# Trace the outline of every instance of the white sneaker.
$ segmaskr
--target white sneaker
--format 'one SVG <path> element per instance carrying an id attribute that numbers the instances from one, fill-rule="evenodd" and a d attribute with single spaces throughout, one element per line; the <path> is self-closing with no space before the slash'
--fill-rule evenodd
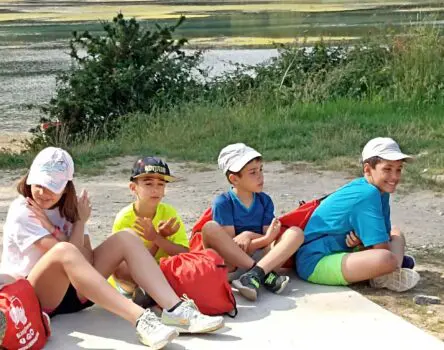
<path id="1" fill-rule="evenodd" d="M 144 313 L 141 315 L 137 321 L 136 329 L 140 342 L 145 345 L 149 346 L 153 349 L 160 349 L 166 346 L 170 342 L 178 336 L 179 334 L 175 328 L 167 326 L 160 322 L 159 318 L 152 312 L 147 308 Z"/>
<path id="2" fill-rule="evenodd" d="M 404 268 L 400 268 L 391 273 L 381 276 L 375 278 L 370 281 L 370 286 L 374 288 L 385 288 L 394 291 L 399 292 L 403 292 L 413 288 L 418 283 L 420 279 L 420 275 L 415 271 L 410 269 Z"/>
<path id="3" fill-rule="evenodd" d="M 174 311 L 168 312 L 165 308 L 162 313 L 161 321 L 165 324 L 176 328 L 180 333 L 205 333 L 214 331 L 223 327 L 224 325 L 224 319 L 220 316 L 211 316 L 203 315 L 198 309 L 193 300 L 188 299 L 185 295 L 182 302 Z"/>

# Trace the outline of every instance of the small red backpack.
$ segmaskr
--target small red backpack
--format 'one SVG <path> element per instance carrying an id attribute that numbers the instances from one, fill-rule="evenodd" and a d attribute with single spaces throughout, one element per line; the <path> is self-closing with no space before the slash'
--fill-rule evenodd
<path id="1" fill-rule="evenodd" d="M 180 254 L 166 258 L 162 258 L 160 262 L 160 267 L 169 283 L 178 296 L 185 295 L 194 301 L 199 310 L 206 315 L 221 315 L 226 314 L 232 317 L 237 315 L 236 301 L 228 281 L 228 271 L 223 259 L 213 249 L 204 249 L 204 250 Z"/>
<path id="2" fill-rule="evenodd" d="M 0 289 L 0 343 L 2 348 L 10 350 L 29 350 L 27 349 L 37 350 L 42 349 L 46 343 L 50 335 L 49 319 L 47 315 L 43 315 L 39 301 L 30 283 L 26 279 L 21 279 L 4 286 Z"/>

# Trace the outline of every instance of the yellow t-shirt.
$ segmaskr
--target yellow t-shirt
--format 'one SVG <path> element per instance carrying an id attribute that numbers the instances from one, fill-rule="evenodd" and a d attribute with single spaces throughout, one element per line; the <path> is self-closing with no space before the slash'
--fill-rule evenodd
<path id="1" fill-rule="evenodd" d="M 155 228 L 157 230 L 160 221 L 166 221 L 174 216 L 179 221 L 180 225 L 179 230 L 174 234 L 165 238 L 176 244 L 181 245 L 187 248 L 189 247 L 189 242 L 185 227 L 180 217 L 171 205 L 164 203 L 159 203 L 155 216 L 152 221 Z M 129 228 L 133 228 L 136 220 L 136 214 L 132 203 L 121 210 L 116 216 L 112 230 L 113 233 Z M 159 248 L 155 256 L 156 261 L 159 262 L 160 258 L 169 256 L 163 249 Z M 152 242 L 140 237 L 144 242 L 144 244 L 148 249 L 152 247 Z"/>

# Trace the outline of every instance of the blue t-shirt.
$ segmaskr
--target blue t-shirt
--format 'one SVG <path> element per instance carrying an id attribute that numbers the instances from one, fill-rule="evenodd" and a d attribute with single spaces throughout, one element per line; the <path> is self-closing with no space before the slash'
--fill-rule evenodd
<path id="1" fill-rule="evenodd" d="M 346 237 L 351 231 L 355 232 L 365 247 L 381 244 L 389 241 L 391 228 L 390 217 L 389 194 L 380 192 L 377 187 L 368 183 L 365 178 L 359 178 L 350 182 L 327 197 L 313 213 L 304 230 L 305 242 L 296 254 L 296 268 L 300 278 L 307 279 L 313 272 L 318 262 L 324 257 L 334 253 L 351 251 L 346 244 Z"/>
<path id="2" fill-rule="evenodd" d="M 254 197 L 252 203 L 249 208 L 246 207 L 232 190 L 231 190 L 216 197 L 212 204 L 213 220 L 223 226 L 234 226 L 236 236 L 244 231 L 251 231 L 256 233 L 263 234 L 263 226 L 267 226 L 270 225 L 274 217 L 274 206 L 270 197 L 264 193 L 254 193 Z"/>

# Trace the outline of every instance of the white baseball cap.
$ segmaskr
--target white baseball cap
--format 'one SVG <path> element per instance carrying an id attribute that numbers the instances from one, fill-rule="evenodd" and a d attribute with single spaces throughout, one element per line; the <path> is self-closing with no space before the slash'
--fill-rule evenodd
<path id="1" fill-rule="evenodd" d="M 218 164 L 220 169 L 222 169 L 225 175 L 227 171 L 238 172 L 249 162 L 255 158 L 263 156 L 259 152 L 248 146 L 243 143 L 238 143 L 234 144 L 230 144 L 221 150 L 218 159 Z"/>
<path id="2" fill-rule="evenodd" d="M 412 157 L 401 152 L 399 145 L 392 139 L 387 137 L 385 138 L 380 137 L 370 140 L 364 147 L 362 153 L 362 160 L 364 161 L 372 157 L 376 156 L 381 158 L 385 160 L 412 160 Z"/>
<path id="3" fill-rule="evenodd" d="M 38 153 L 31 166 L 26 183 L 29 185 L 40 185 L 58 194 L 63 191 L 68 181 L 73 180 L 74 168 L 74 164 L 71 156 L 64 149 L 53 147 L 47 147 Z"/>

